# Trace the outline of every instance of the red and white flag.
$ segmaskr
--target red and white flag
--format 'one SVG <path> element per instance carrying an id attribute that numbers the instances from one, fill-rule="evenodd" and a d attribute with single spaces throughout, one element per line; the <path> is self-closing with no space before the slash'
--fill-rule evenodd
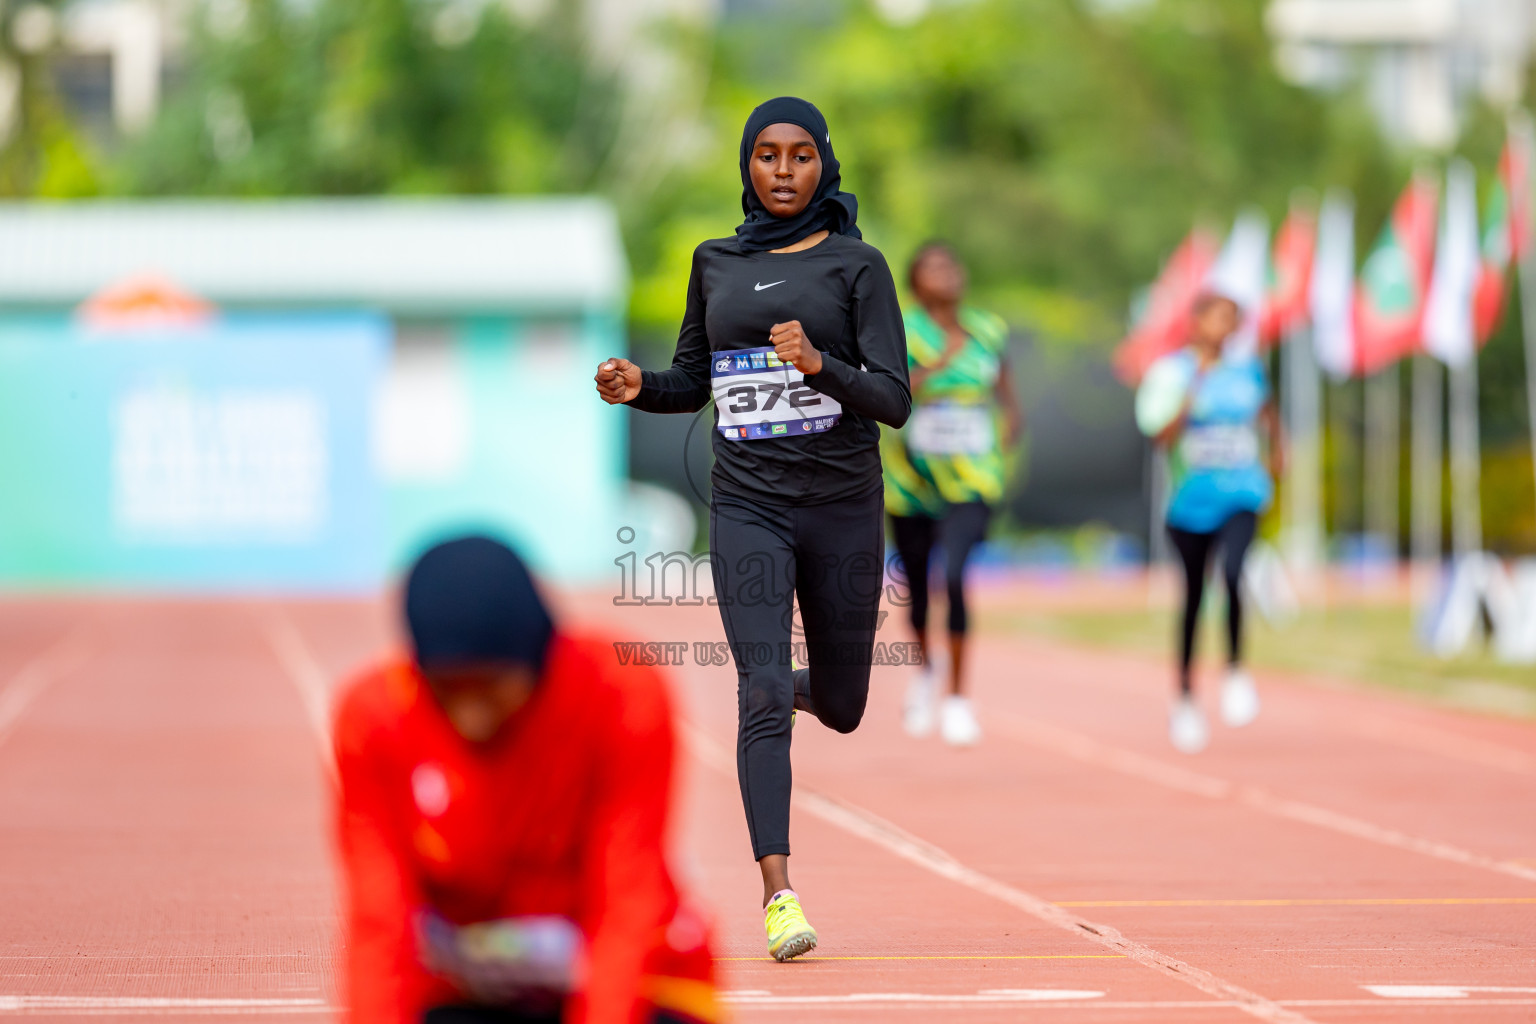
<path id="1" fill-rule="evenodd" d="M 1478 345 L 1484 344 L 1496 329 L 1505 306 L 1510 268 L 1525 252 L 1530 243 L 1530 221 L 1531 163 L 1530 143 L 1523 128 L 1512 125 L 1500 162 L 1483 227 L 1480 248 L 1480 262 L 1473 300 L 1475 334 Z"/>
<path id="2" fill-rule="evenodd" d="M 1355 372 L 1364 376 L 1375 373 L 1417 350 L 1420 344 L 1423 315 L 1432 272 L 1436 230 L 1437 190 L 1434 181 L 1425 176 L 1415 176 L 1395 205 L 1390 218 L 1362 267 L 1355 303 Z"/>
<path id="3" fill-rule="evenodd" d="M 1260 340 L 1266 346 L 1274 345 L 1309 318 L 1311 281 L 1317 240 L 1317 214 L 1314 206 L 1306 202 L 1298 201 L 1293 203 L 1286 219 L 1277 234 L 1271 268 L 1269 292 L 1260 326 Z"/>
<path id="4" fill-rule="evenodd" d="M 1476 175 L 1468 161 L 1457 159 L 1448 168 L 1444 213 L 1423 323 L 1423 346 L 1425 351 L 1451 366 L 1461 366 L 1470 360 L 1475 352 L 1473 297 L 1479 274 L 1479 246 L 1476 201 Z"/>
<path id="5" fill-rule="evenodd" d="M 1319 215 L 1316 250 L 1308 291 L 1308 312 L 1311 318 L 1314 350 L 1318 365 L 1336 380 L 1347 379 L 1354 371 L 1356 361 L 1354 325 L 1355 275 L 1354 210 L 1352 198 L 1346 191 L 1332 190 L 1325 198 Z"/>
<path id="6" fill-rule="evenodd" d="M 1269 244 L 1268 222 L 1261 209 L 1251 208 L 1240 213 L 1204 284 L 1204 290 L 1226 297 L 1237 305 L 1241 318 L 1239 326 L 1225 344 L 1222 355 L 1229 359 L 1251 357 L 1259 351 L 1261 321 L 1265 305 L 1268 280 Z"/>
<path id="7" fill-rule="evenodd" d="M 1217 244 L 1209 232 L 1197 227 L 1185 239 L 1169 259 L 1152 287 L 1146 310 L 1131 332 L 1116 349 L 1113 362 L 1118 375 L 1129 383 L 1136 384 L 1154 361 L 1184 345 L 1189 332 L 1192 304 L 1204 285 L 1217 256 Z"/>

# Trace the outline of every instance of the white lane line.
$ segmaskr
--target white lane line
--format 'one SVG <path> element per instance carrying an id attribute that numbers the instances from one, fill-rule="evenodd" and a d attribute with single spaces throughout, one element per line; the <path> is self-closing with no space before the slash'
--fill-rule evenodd
<path id="1" fill-rule="evenodd" d="M 1446 843 L 1397 831 L 1357 818 L 1305 803 L 1275 796 L 1257 787 L 1243 787 L 1238 796 L 1244 804 L 1269 814 L 1331 830 L 1345 835 L 1462 865 L 1500 873 L 1528 881 L 1536 881 L 1536 868 L 1510 861 L 1502 861 Z"/>
<path id="2" fill-rule="evenodd" d="M 201 1016 L 219 1015 L 328 1014 L 337 1009 L 320 998 L 207 998 L 80 996 L 34 996 L 0 995 L 0 1015 L 46 1014 L 56 1016 L 139 1015 L 171 1015 L 194 1014 Z"/>
<path id="3" fill-rule="evenodd" d="M 1104 992 L 1089 990 L 987 990 L 972 994 L 898 993 L 866 993 L 778 996 L 727 992 L 720 995 L 723 1002 L 742 1006 L 765 1005 L 788 1006 L 856 1004 L 865 1005 L 898 1004 L 991 1005 L 1098 1000 L 1104 996 Z"/>
<path id="4" fill-rule="evenodd" d="M 1277 796 L 1264 789 L 1181 768 L 1135 752 L 1114 747 L 1058 726 L 1047 726 L 1004 712 L 993 712 L 993 731 L 1031 746 L 1177 790 L 1215 800 L 1232 800 L 1269 815 L 1315 826 L 1374 843 L 1529 881 L 1536 881 L 1536 868 L 1512 861 L 1502 861 L 1446 843 L 1405 833 L 1311 804 Z"/>
<path id="5" fill-rule="evenodd" d="M 273 608 L 267 618 L 265 634 L 273 653 L 297 692 L 319 747 L 322 761 L 332 782 L 338 781 L 329 725 L 330 677 L 320 665 L 292 620 L 279 608 Z"/>
<path id="6" fill-rule="evenodd" d="M 1536 994 L 1536 987 L 1467 986 L 1459 985 L 1361 985 L 1363 989 L 1383 998 L 1404 999 L 1465 1000 L 1471 993 L 1490 994 Z"/>
<path id="7" fill-rule="evenodd" d="M 63 637 L 24 664 L 0 694 L 0 744 L 4 743 L 30 705 L 56 678 L 78 668 L 90 654 L 92 646 L 87 628 L 81 625 L 71 630 Z"/>
<path id="8" fill-rule="evenodd" d="M 1286 1000 L 1285 1005 L 1312 1007 L 1362 1007 L 1367 1006 L 1380 1007 L 1384 1005 L 1381 1000 L 1317 999 L 1319 1000 Z M 1497 999 L 1475 999 L 1457 1000 L 1454 1005 L 1459 1008 L 1465 1006 L 1506 1007 L 1529 1007 L 1536 1006 L 1536 999 L 1495 998 Z M 1394 1006 L 1446 1006 L 1446 1001 L 1438 999 L 1393 999 L 1389 1005 Z"/>
<path id="9" fill-rule="evenodd" d="M 1331 727 L 1377 741 L 1523 775 L 1536 775 L 1536 755 L 1501 742 L 1472 737 L 1436 726 L 1392 718 L 1381 720 L 1356 718 L 1330 723 Z M 1148 692 L 1145 686 L 1135 681 L 1130 670 L 1141 667 L 1141 663 L 1123 651 L 1088 651 L 1080 644 L 1072 644 L 1058 637 L 1035 637 L 1060 651 L 1078 655 L 1086 653 L 1098 658 L 1109 658 L 1129 671 L 1083 677 L 1100 688 L 1145 698 Z M 1287 671 L 1273 674 L 1282 684 L 1294 690 L 1329 691 L 1370 696 L 1369 692 L 1353 684 L 1340 685 L 1333 681 L 1308 682 L 1308 677 L 1317 678 L 1315 673 Z"/>
<path id="10" fill-rule="evenodd" d="M 1335 724 L 1357 735 L 1383 742 L 1394 743 L 1405 748 L 1457 759 L 1517 774 L 1536 775 L 1536 756 L 1496 742 L 1473 738 L 1428 726 L 1402 722 L 1357 720 Z"/>
<path id="11" fill-rule="evenodd" d="M 800 786 L 794 790 L 793 801 L 802 809 L 839 828 L 939 876 L 1010 905 L 1043 922 L 1100 945 L 1218 999 L 1227 1000 L 1236 1008 L 1270 1024 L 1314 1024 L 1309 1018 L 1264 997 L 1124 936 L 1116 929 L 1084 919 L 1048 901 L 961 864 L 948 853 L 867 810 Z M 734 760 L 724 748 L 689 722 L 682 727 L 696 757 L 725 774 L 734 776 Z"/>
<path id="12" fill-rule="evenodd" d="M 773 996 L 764 991 L 723 992 L 722 1002 L 739 1009 L 784 1009 L 813 1006 L 828 1010 L 876 1007 L 887 1010 L 984 1009 L 1010 1004 L 1029 1003 L 1032 1010 L 1067 1009 L 1124 1010 L 1195 1010 L 1240 1008 L 1235 1002 L 1218 1000 L 1109 1000 L 1066 997 L 1073 994 L 1069 989 L 1054 999 L 1006 998 L 1005 993 L 983 992 L 973 996 L 889 993 L 865 993 L 819 996 Z M 0 996 L 0 1014 L 65 1016 L 180 1015 L 216 1016 L 237 1015 L 315 1015 L 336 1013 L 339 1009 L 320 999 L 252 999 L 31 996 Z M 1315 1008 L 1383 1007 L 1382 999 L 1284 1000 L 1285 1005 Z M 1536 1007 L 1536 1000 L 1456 998 L 1456 1007 Z M 1390 1005 L 1402 1007 L 1446 1006 L 1445 999 L 1392 997 Z M 1477 987 L 1471 991 L 1498 991 Z"/>
<path id="13" fill-rule="evenodd" d="M 1056 726 L 1047 726 L 1004 712 L 988 712 L 995 731 L 1016 740 L 1096 766 L 1107 768 L 1169 788 L 1212 799 L 1226 799 L 1233 795 L 1238 787 L 1230 781 L 1169 763 L 1132 751 L 1109 746 L 1087 736 Z"/>
<path id="14" fill-rule="evenodd" d="M 814 1005 L 823 1010 L 856 1010 L 873 1006 L 882 1010 L 989 1009 L 1005 1004 L 995 1001 L 959 1001 L 942 997 L 925 997 L 919 1001 L 903 1002 L 895 1000 L 852 999 L 844 996 L 815 997 L 797 996 L 739 998 L 725 992 L 721 1001 L 741 1012 L 755 1010 L 786 1009 Z M 1099 1012 L 1112 1010 L 1147 1011 L 1242 1009 L 1237 1003 L 1224 1000 L 1079 1000 L 1052 1002 L 1046 1001 L 1029 1003 L 1030 1012 L 1053 1010 L 1091 1010 Z M 1447 1007 L 1444 999 L 1392 999 L 1389 1004 L 1381 999 L 1340 999 L 1279 1000 L 1282 1006 L 1308 1009 L 1408 1007 Z M 1465 1007 L 1536 1007 L 1536 999 L 1458 999 L 1452 1005 L 1459 1009 Z"/>

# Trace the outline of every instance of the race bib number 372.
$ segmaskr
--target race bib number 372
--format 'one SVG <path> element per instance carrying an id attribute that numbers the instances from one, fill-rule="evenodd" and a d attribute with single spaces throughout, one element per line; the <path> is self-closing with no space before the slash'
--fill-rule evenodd
<path id="1" fill-rule="evenodd" d="M 803 374 L 792 365 L 779 361 L 772 347 L 712 352 L 711 384 L 718 415 L 718 428 L 723 437 L 732 440 L 750 440 L 779 437 L 803 436 L 826 431 L 837 424 L 843 411 L 839 403 L 806 385 Z"/>

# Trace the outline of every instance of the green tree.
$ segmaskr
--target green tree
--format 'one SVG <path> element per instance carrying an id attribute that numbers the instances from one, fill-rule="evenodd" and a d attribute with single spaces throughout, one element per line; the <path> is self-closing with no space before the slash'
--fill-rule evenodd
<path id="1" fill-rule="evenodd" d="M 669 225 L 707 220 L 722 234 L 735 222 L 735 132 L 754 102 L 788 91 L 817 101 L 833 126 L 847 185 L 859 194 L 866 233 L 897 263 L 926 236 L 952 238 L 969 260 L 980 293 L 1009 316 L 1058 338 L 1107 342 L 1119 335 L 1131 292 L 1154 275 L 1160 262 L 1198 218 L 1224 225 L 1241 206 L 1258 202 L 1278 221 L 1296 186 L 1346 185 L 1359 194 L 1363 224 L 1384 213 L 1407 167 L 1383 147 L 1361 103 L 1349 96 L 1322 97 L 1285 83 L 1274 70 L 1257 0 L 1162 0 L 1114 14 L 1098 14 L 1078 0 L 981 0 L 963 5 L 936 5 L 916 24 L 894 25 L 856 4 L 811 37 L 770 20 L 739 22 L 719 40 L 708 123 L 713 133 L 712 157 L 650 212 L 650 232 L 670 238 Z M 643 249 L 638 295 L 682 294 L 677 241 Z M 663 304 L 649 300 L 639 312 L 663 329 Z"/>
<path id="2" fill-rule="evenodd" d="M 172 97 L 151 131 L 128 147 L 120 158 L 116 188 L 127 193 L 253 195 L 305 194 L 582 192 L 592 189 L 612 136 L 618 95 L 614 82 L 587 66 L 573 19 L 557 11 L 533 26 L 512 19 L 503 5 L 451 0 L 320 0 L 311 7 L 279 0 L 248 0 L 236 24 L 220 24 L 208 13 L 195 28 L 188 80 Z"/>
<path id="3" fill-rule="evenodd" d="M 18 18 L 32 18 L 35 32 L 57 33 L 58 0 L 35 0 L 26 6 L 0 0 L 0 102 L 10 101 L 8 133 L 0 142 L 0 197 L 74 198 L 94 194 L 99 186 L 96 157 L 72 123 L 54 87 L 51 62 L 57 39 L 41 38 L 34 47 L 24 50 L 17 45 Z"/>

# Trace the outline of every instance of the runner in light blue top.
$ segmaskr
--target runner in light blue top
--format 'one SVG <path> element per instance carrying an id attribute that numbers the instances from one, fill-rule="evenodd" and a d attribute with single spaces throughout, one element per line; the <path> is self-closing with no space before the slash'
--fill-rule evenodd
<path id="1" fill-rule="evenodd" d="M 1237 512 L 1261 513 L 1267 509 L 1273 496 L 1274 484 L 1262 460 L 1257 424 L 1272 395 L 1263 365 L 1254 355 L 1223 359 L 1203 369 L 1198 353 L 1188 348 L 1161 359 L 1148 374 L 1149 384 L 1155 375 L 1175 378 L 1181 398 L 1192 390 L 1192 401 L 1180 442 L 1170 448 L 1173 490 L 1166 514 L 1167 525 L 1193 533 L 1215 532 Z"/>
<path id="2" fill-rule="evenodd" d="M 1245 725 L 1258 714 L 1258 698 L 1251 678 L 1242 668 L 1242 566 L 1260 515 L 1271 503 L 1281 450 L 1278 418 L 1263 365 L 1256 356 L 1225 352 L 1227 341 L 1241 322 L 1241 310 L 1232 300 L 1217 294 L 1206 294 L 1196 301 L 1190 346 L 1153 363 L 1137 392 L 1136 409 L 1139 428 L 1168 451 L 1171 474 L 1171 495 L 1166 515 L 1169 536 L 1183 563 L 1186 587 L 1182 621 L 1178 696 L 1170 720 L 1170 736 L 1176 747 L 1189 753 L 1203 749 L 1209 737 L 1204 717 L 1192 696 L 1191 665 L 1195 633 L 1209 559 L 1220 546 L 1228 599 L 1228 668 L 1222 691 L 1222 717 L 1229 726 Z"/>

